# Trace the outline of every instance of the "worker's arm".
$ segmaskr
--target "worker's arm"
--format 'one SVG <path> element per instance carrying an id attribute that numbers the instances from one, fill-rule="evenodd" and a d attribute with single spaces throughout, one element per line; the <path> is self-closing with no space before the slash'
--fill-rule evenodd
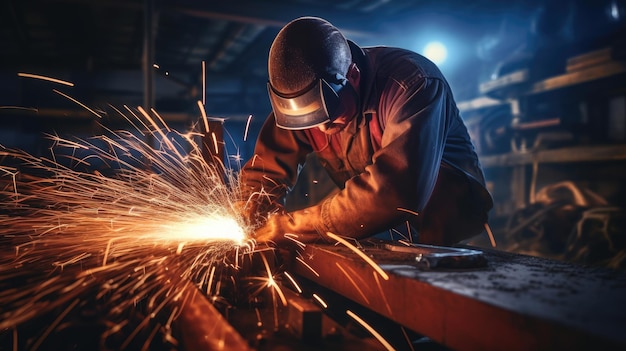
<path id="1" fill-rule="evenodd" d="M 276 127 L 273 112 L 266 120 L 262 127 L 256 143 L 254 155 L 242 168 L 239 178 L 239 188 L 241 192 L 239 206 L 250 218 L 254 226 L 264 220 L 268 213 L 282 210 L 282 201 L 286 193 L 295 183 L 300 166 L 304 163 L 307 154 L 311 152 L 311 147 L 291 131 Z"/>

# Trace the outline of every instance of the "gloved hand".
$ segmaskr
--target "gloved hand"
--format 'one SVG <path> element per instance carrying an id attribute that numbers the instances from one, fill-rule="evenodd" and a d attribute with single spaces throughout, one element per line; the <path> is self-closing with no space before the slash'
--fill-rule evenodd
<path id="1" fill-rule="evenodd" d="M 259 201 L 259 199 L 251 199 L 247 200 L 241 200 L 233 202 L 233 209 L 236 215 L 241 217 L 245 225 L 250 228 L 257 228 L 264 223 L 269 215 L 275 213 L 281 213 L 285 211 L 282 206 L 276 203 L 270 203 L 266 201 Z"/>
<path id="2" fill-rule="evenodd" d="M 321 219 L 319 206 L 313 206 L 308 208 L 288 213 L 284 212 L 275 213 L 270 215 L 264 225 L 263 225 L 256 230 L 254 236 L 257 242 L 273 242 L 279 245 L 289 242 L 295 242 L 308 243 L 316 241 L 320 239 L 325 240 L 325 232 Z"/>

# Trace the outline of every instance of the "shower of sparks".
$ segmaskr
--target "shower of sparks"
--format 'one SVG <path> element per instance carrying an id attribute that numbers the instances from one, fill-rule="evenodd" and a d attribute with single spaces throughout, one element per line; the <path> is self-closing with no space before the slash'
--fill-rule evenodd
<path id="1" fill-rule="evenodd" d="M 18 76 L 27 78 L 31 78 L 35 79 L 44 80 L 72 87 L 74 86 L 74 83 L 55 78 L 40 75 L 20 72 L 19 74 L 18 72 Z"/>
<path id="2" fill-rule="evenodd" d="M 183 133 L 170 128 L 155 109 L 110 107 L 114 113 L 93 109 L 61 91 L 52 90 L 92 113 L 104 131 L 102 135 L 84 139 L 47 135 L 52 145 L 44 157 L 0 146 L 0 307 L 0 343 L 10 333 L 14 349 L 37 349 L 58 329 L 71 323 L 88 306 L 97 306 L 103 329 L 101 344 L 114 339 L 113 349 L 148 349 L 159 333 L 168 346 L 178 346 L 171 325 L 182 312 L 191 292 L 202 291 L 214 304 L 230 302 L 219 294 L 241 288 L 234 274 L 252 253 L 261 256 L 264 272 L 242 279 L 249 282 L 248 299 L 252 300 L 263 291 L 271 294 L 274 312 L 274 327 L 278 329 L 279 303 L 287 307 L 287 300 L 279 277 L 285 276 L 300 295 L 303 290 L 288 272 L 273 272 L 264 253 L 248 235 L 254 228 L 247 227 L 235 203 L 243 197 L 235 173 L 217 159 L 206 160 L 202 140 L 210 133 L 216 153 L 218 149 L 217 136 L 210 131 L 204 100 L 197 102 L 202 121 L 193 127 L 204 130 Z M 339 236 L 327 232 L 329 237 L 346 246 L 372 266 L 378 289 L 382 290 L 377 274 L 387 281 L 390 277 L 363 252 Z M 49 322 L 38 332 L 35 340 L 26 341 L 18 335 L 22 329 L 31 332 L 29 322 L 45 317 Z M 104 123 L 112 117 L 125 119 L 130 130 L 111 130 Z M 365 327 L 389 349 L 388 343 L 359 317 L 347 311 L 350 316 Z M 344 268 L 337 264 L 338 268 L 352 283 L 366 302 L 367 296 Z M 298 240 L 297 234 L 286 233 L 285 237 L 304 249 L 306 245 Z M 318 274 L 298 253 L 297 260 L 319 278 Z M 319 296 L 313 293 L 312 298 L 326 309 L 328 304 Z M 247 137 L 252 115 L 247 119 L 244 141 Z M 255 308 L 259 327 L 263 325 L 259 310 Z M 140 311 L 138 317 L 128 316 L 134 310 Z"/>
<path id="3" fill-rule="evenodd" d="M 121 348 L 145 345 L 151 341 L 139 338 L 154 338 L 156 327 L 164 334 L 163 339 L 175 343 L 169 327 L 186 298 L 184 287 L 191 280 L 199 289 L 219 294 L 220 280 L 238 269 L 237 256 L 249 254 L 255 250 L 255 241 L 247 238 L 249 231 L 233 204 L 240 196 L 234 173 L 218 161 L 209 164 L 203 157 L 199 132 L 181 133 L 168 128 L 155 110 L 151 115 L 140 107 L 135 111 L 125 106 L 132 116 L 124 118 L 134 126 L 144 126 L 144 130 L 111 130 L 102 125 L 106 133 L 87 139 L 70 139 L 48 134 L 51 144 L 48 156 L 34 156 L 23 151 L 0 147 L 0 311 L 0 331 L 13 331 L 13 342 L 17 344 L 19 330 L 29 321 L 50 315 L 57 316 L 47 329 L 42 330 L 34 346 L 38 346 L 70 315 L 78 313 L 89 303 L 103 303 L 107 306 L 104 339 L 125 330 Z M 127 314 L 134 309 L 143 309 L 143 319 L 131 326 Z M 144 140 L 146 135 L 151 136 L 155 146 Z M 101 119 L 99 114 L 74 99 Z"/>

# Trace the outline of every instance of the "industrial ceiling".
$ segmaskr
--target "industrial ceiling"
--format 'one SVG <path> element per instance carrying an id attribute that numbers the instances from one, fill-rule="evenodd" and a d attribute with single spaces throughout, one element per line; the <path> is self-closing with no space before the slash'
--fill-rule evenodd
<path id="1" fill-rule="evenodd" d="M 342 29 L 348 38 L 362 45 L 402 46 L 420 52 L 425 38 L 443 36 L 458 50 L 449 49 L 449 57 L 457 67 L 441 67 L 450 81 L 458 100 L 474 97 L 479 82 L 502 57 L 524 46 L 537 13 L 549 4 L 557 19 L 568 12 L 568 3 L 578 4 L 578 13 L 586 12 L 580 5 L 590 3 L 584 0 L 572 0 L 568 2 L 541 0 L 318 0 L 233 0 L 229 1 L 89 0 L 3 0 L 0 11 L 0 106 L 64 109 L 75 106 L 52 92 L 51 86 L 20 77 L 16 73 L 24 72 L 55 77 L 75 83 L 68 94 L 92 106 L 105 104 L 154 105 L 158 110 L 175 113 L 194 111 L 196 101 L 205 99 L 207 113 L 241 120 L 251 114 L 266 115 L 269 109 L 265 88 L 267 54 L 273 38 L 282 26 L 292 19 L 307 15 L 323 17 Z M 145 53 L 152 53 L 154 90 L 151 99 L 146 99 L 144 87 L 146 83 L 142 65 Z M 616 1 L 602 0 L 593 3 L 610 5 Z M 146 23 L 152 30 L 145 32 Z"/>

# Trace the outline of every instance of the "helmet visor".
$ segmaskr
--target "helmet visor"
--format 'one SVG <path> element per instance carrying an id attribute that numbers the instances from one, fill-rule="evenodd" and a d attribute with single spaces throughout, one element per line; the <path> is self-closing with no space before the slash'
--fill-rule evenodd
<path id="1" fill-rule="evenodd" d="M 268 92 L 275 117 L 277 126 L 285 129 L 298 130 L 311 128 L 326 123 L 335 119 L 339 104 L 339 100 L 338 91 L 346 84 L 340 85 L 331 85 L 323 79 L 319 79 L 309 90 L 295 97 L 287 98 L 277 93 L 268 81 Z"/>

